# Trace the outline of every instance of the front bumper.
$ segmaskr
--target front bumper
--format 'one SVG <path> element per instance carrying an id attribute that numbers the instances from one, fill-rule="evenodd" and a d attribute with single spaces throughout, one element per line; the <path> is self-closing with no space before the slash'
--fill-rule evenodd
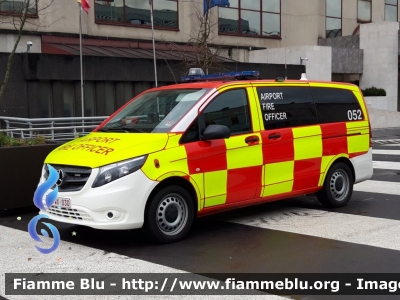
<path id="1" fill-rule="evenodd" d="M 68 198 L 71 202 L 71 208 L 64 208 L 60 206 L 53 205 L 44 211 L 42 209 L 39 214 L 45 214 L 55 221 L 72 224 L 88 226 L 93 228 L 111 230 L 133 229 L 142 227 L 144 222 L 144 213 L 147 200 L 151 192 L 158 183 L 147 178 L 144 173 L 140 170 L 100 187 L 92 188 L 92 185 L 100 169 L 93 169 L 85 185 L 80 191 L 74 192 L 58 192 L 58 198 Z M 39 185 L 45 181 L 43 173 Z M 113 213 L 111 218 L 109 213 Z"/>

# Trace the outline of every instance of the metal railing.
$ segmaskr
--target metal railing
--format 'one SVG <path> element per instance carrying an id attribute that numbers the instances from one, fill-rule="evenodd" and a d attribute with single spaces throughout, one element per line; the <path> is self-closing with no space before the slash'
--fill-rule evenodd
<path id="1" fill-rule="evenodd" d="M 32 138 L 38 135 L 42 136 L 51 141 L 67 141 L 82 136 L 86 135 L 99 125 L 103 121 L 107 118 L 107 116 L 89 117 L 76 117 L 54 118 L 20 118 L 0 116 L 0 133 L 5 132 L 8 136 L 20 138 Z"/>

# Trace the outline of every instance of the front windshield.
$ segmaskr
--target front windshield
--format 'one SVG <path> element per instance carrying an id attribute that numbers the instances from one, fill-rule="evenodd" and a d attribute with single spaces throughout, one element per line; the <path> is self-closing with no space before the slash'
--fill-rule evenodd
<path id="1" fill-rule="evenodd" d="M 209 89 L 173 89 L 150 92 L 144 94 L 132 102 L 105 124 L 99 131 L 114 132 L 138 132 L 142 133 L 161 132 L 168 132 L 193 106 Z"/>

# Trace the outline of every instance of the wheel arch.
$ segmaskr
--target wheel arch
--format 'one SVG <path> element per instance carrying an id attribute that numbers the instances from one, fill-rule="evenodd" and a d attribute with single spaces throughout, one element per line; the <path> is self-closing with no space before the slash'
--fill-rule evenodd
<path id="1" fill-rule="evenodd" d="M 345 163 L 349 168 L 351 171 L 353 179 L 353 185 L 355 181 L 355 172 L 354 167 L 350 160 L 349 159 L 344 157 L 341 157 L 334 161 L 334 162 L 330 167 L 335 164 L 339 162 Z"/>
<path id="2" fill-rule="evenodd" d="M 197 214 L 199 201 L 195 187 L 193 187 L 192 183 L 183 177 L 175 176 L 171 177 L 170 177 L 163 180 L 158 184 L 156 186 L 151 192 L 146 202 L 145 211 L 145 215 L 146 215 L 151 202 L 151 199 L 162 189 L 167 186 L 175 185 L 180 186 L 187 190 L 191 197 L 192 197 L 194 213 L 195 217 Z"/>
<path id="3" fill-rule="evenodd" d="M 350 160 L 347 156 L 338 156 L 334 158 L 330 161 L 330 162 L 325 169 L 322 177 L 321 178 L 319 185 L 322 186 L 324 184 L 326 177 L 327 174 L 334 164 L 341 162 L 346 164 L 349 168 L 351 171 L 353 179 L 353 185 L 355 181 L 355 170 L 353 165 Z"/>

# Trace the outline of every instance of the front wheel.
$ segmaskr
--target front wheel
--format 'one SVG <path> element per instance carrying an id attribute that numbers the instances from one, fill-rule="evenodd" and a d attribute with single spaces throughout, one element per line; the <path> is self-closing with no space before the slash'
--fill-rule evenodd
<path id="1" fill-rule="evenodd" d="M 325 179 L 323 187 L 317 194 L 318 199 L 324 206 L 332 208 L 345 206 L 349 201 L 352 195 L 353 187 L 353 182 L 354 182 L 352 173 L 349 167 L 344 163 L 340 162 L 334 164 L 329 170 Z"/>
<path id="2" fill-rule="evenodd" d="M 145 229 L 153 238 L 162 243 L 168 243 L 175 242 L 182 239 L 189 231 L 193 221 L 194 216 L 193 201 L 187 190 L 179 186 L 167 186 L 156 193 L 149 201 L 151 201 L 145 216 Z"/>

